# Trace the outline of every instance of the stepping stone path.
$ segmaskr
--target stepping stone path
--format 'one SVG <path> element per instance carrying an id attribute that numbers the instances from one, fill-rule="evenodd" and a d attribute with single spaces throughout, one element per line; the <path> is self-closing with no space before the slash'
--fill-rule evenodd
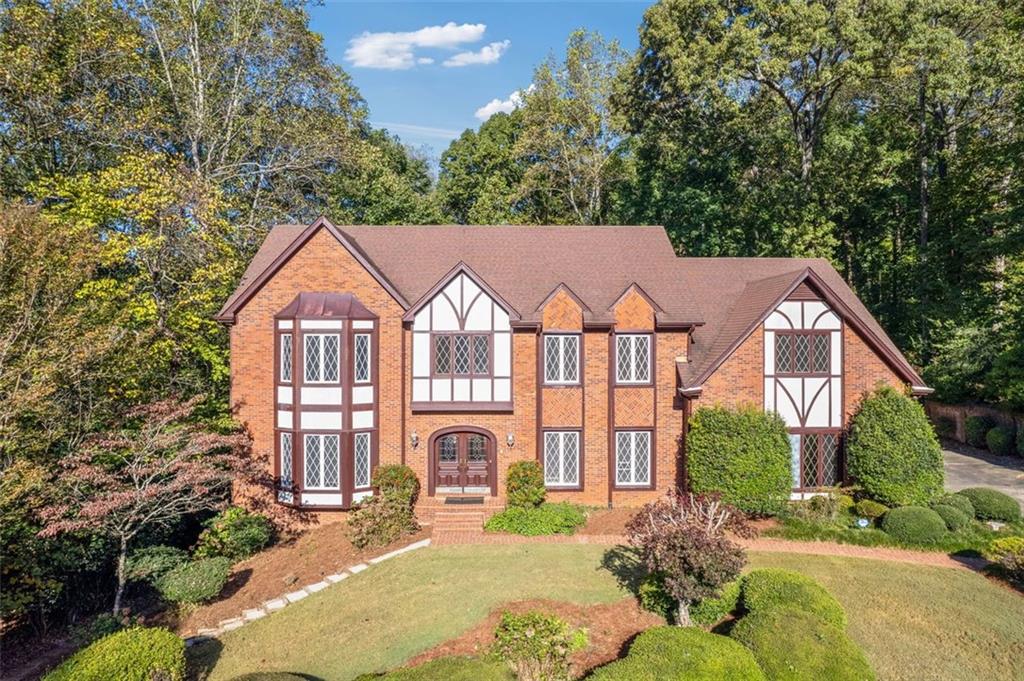
<path id="1" fill-rule="evenodd" d="M 216 627 L 199 629 L 196 634 L 185 639 L 186 646 L 192 646 L 243 626 L 247 623 L 267 616 L 286 607 L 345 579 L 370 568 L 371 566 L 405 553 L 431 545 L 431 540 L 428 538 L 371 559 L 366 563 L 361 563 L 351 566 L 337 574 L 327 575 L 323 581 L 314 583 L 292 592 L 287 593 L 278 598 L 266 601 L 259 607 L 244 610 L 241 616 L 220 621 Z"/>

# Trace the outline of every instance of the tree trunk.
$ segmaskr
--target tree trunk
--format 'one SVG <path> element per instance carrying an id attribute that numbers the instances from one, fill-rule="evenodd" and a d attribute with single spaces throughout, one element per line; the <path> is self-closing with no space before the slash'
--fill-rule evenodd
<path id="1" fill-rule="evenodd" d="M 127 538 L 121 537 L 120 546 L 118 556 L 116 573 L 117 579 L 117 586 L 113 606 L 113 613 L 116 617 L 121 608 L 121 602 L 125 584 L 125 568 L 127 548 Z"/>
<path id="2" fill-rule="evenodd" d="M 687 627 L 694 626 L 690 615 L 690 604 L 681 600 L 678 605 L 676 621 L 676 625 L 682 627 Z"/>
<path id="3" fill-rule="evenodd" d="M 929 179 L 929 150 L 927 116 L 927 91 L 928 75 L 926 70 L 919 77 L 918 104 L 918 174 L 919 214 L 918 218 L 919 240 L 919 259 L 920 271 L 918 275 L 920 308 L 919 314 L 921 321 L 920 331 L 923 351 L 928 357 L 928 310 L 929 304 L 927 268 L 929 236 L 930 202 Z"/>

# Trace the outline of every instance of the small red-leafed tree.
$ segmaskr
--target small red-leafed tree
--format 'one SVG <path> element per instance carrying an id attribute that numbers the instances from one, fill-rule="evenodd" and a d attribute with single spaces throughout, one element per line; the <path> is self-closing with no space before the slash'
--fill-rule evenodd
<path id="1" fill-rule="evenodd" d="M 63 502 L 43 510 L 44 525 L 40 536 L 53 536 L 67 532 L 87 530 L 109 537 L 117 548 L 116 572 L 117 583 L 112 612 L 119 613 L 125 582 L 125 560 L 133 541 L 143 530 L 170 526 L 184 516 L 224 507 L 229 501 L 233 481 L 257 479 L 261 474 L 250 456 L 250 439 L 244 432 L 218 433 L 191 418 L 201 397 L 186 401 L 166 400 L 139 407 L 130 413 L 124 427 L 93 438 L 77 452 L 63 460 L 56 482 Z"/>
<path id="2" fill-rule="evenodd" d="M 690 606 L 702 600 L 719 596 L 721 587 L 738 576 L 745 562 L 745 553 L 741 547 L 729 539 L 727 532 L 747 537 L 752 531 L 743 512 L 721 501 L 717 493 L 696 495 L 673 490 L 663 498 L 645 505 L 628 523 L 626 530 L 630 544 L 637 549 L 644 564 L 649 571 L 662 577 L 666 591 L 678 604 L 676 623 L 681 626 L 691 626 Z"/>

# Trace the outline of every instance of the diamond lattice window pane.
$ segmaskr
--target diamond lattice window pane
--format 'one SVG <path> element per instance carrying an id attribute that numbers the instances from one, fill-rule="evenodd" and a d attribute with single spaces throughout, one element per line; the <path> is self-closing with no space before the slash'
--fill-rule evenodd
<path id="1" fill-rule="evenodd" d="M 484 436 L 480 435 L 470 435 L 468 438 L 468 460 L 473 463 L 482 463 L 486 462 L 486 440 Z"/>
<path id="2" fill-rule="evenodd" d="M 454 371 L 455 374 L 468 374 L 470 365 L 470 356 L 469 337 L 464 335 L 455 335 L 453 339 L 452 347 Z"/>
<path id="3" fill-rule="evenodd" d="M 575 432 L 568 432 L 563 434 L 562 451 L 563 477 L 562 481 L 566 484 L 574 485 L 578 484 L 579 458 L 579 433 Z"/>
<path id="4" fill-rule="evenodd" d="M 632 344 L 633 338 L 628 336 L 624 336 L 616 338 L 617 350 L 617 380 L 622 381 L 629 381 L 632 377 L 632 369 L 631 365 L 632 353 Z"/>
<path id="5" fill-rule="evenodd" d="M 806 488 L 818 487 L 818 457 L 819 435 L 811 433 L 802 434 L 802 486 Z"/>
<path id="6" fill-rule="evenodd" d="M 292 334 L 281 335 L 281 382 L 291 382 L 292 378 Z"/>
<path id="7" fill-rule="evenodd" d="M 489 341 L 487 336 L 473 336 L 473 352 L 474 374 L 489 374 Z"/>
<path id="8" fill-rule="evenodd" d="M 327 382 L 334 382 L 338 381 L 339 375 L 339 335 L 325 335 L 323 338 L 323 380 Z"/>
<path id="9" fill-rule="evenodd" d="M 354 436 L 354 451 L 353 455 L 354 463 L 354 481 L 355 487 L 366 487 L 370 485 L 370 434 L 366 433 L 359 433 Z"/>
<path id="10" fill-rule="evenodd" d="M 320 358 L 321 350 L 321 336 L 311 335 L 306 335 L 304 338 L 304 380 L 308 382 L 315 382 L 321 380 L 321 370 Z"/>
<path id="11" fill-rule="evenodd" d="M 562 338 L 557 336 L 549 336 L 545 338 L 545 380 L 549 382 L 556 382 L 562 380 L 560 373 L 560 351 Z"/>
<path id="12" fill-rule="evenodd" d="M 634 482 L 641 483 L 649 482 L 650 476 L 650 432 L 636 432 L 634 438 Z"/>
<path id="13" fill-rule="evenodd" d="M 616 434 L 616 479 L 618 483 L 628 483 L 632 481 L 632 457 L 631 434 L 626 432 L 621 432 Z"/>
<path id="14" fill-rule="evenodd" d="M 558 484 L 560 481 L 560 440 L 559 433 L 549 432 L 545 434 L 544 457 L 545 482 L 549 484 Z"/>
<path id="15" fill-rule="evenodd" d="M 822 464 L 823 484 L 827 486 L 833 486 L 841 484 L 840 452 L 838 435 L 834 433 L 827 433 L 822 435 Z"/>
<path id="16" fill-rule="evenodd" d="M 439 448 L 439 456 L 441 462 L 448 463 L 454 463 L 457 459 L 457 438 L 453 435 L 448 435 L 441 438 Z"/>
<path id="17" fill-rule="evenodd" d="M 357 334 L 354 340 L 354 377 L 356 381 L 370 381 L 370 336 L 365 334 Z"/>
<path id="18" fill-rule="evenodd" d="M 574 382 L 578 381 L 578 372 L 579 338 L 576 336 L 567 336 L 563 338 L 563 346 L 562 365 L 563 379 L 567 382 Z"/>
<path id="19" fill-rule="evenodd" d="M 817 373 L 828 373 L 830 370 L 830 336 L 818 334 L 813 337 L 814 341 L 813 356 L 813 371 Z"/>
<path id="20" fill-rule="evenodd" d="M 339 448 L 339 437 L 335 435 L 323 436 L 323 465 L 324 475 L 323 486 L 334 488 L 339 486 L 339 481 L 338 477 L 340 465 Z"/>
<path id="21" fill-rule="evenodd" d="M 806 373 L 810 371 L 810 338 L 806 335 L 797 335 L 793 336 L 794 346 L 794 351 L 795 371 L 799 373 Z"/>
<path id="22" fill-rule="evenodd" d="M 293 484 L 292 476 L 293 474 L 292 449 L 292 433 L 281 433 L 280 448 L 280 468 L 281 472 L 280 479 L 280 483 L 283 488 L 291 488 Z"/>
<path id="23" fill-rule="evenodd" d="M 304 486 L 308 488 L 321 487 L 321 441 L 320 436 L 312 435 L 306 435 L 304 441 Z"/>
<path id="24" fill-rule="evenodd" d="M 792 346 L 792 335 L 777 334 L 775 340 L 775 369 L 777 373 L 791 373 L 793 369 L 791 352 Z"/>
<path id="25" fill-rule="evenodd" d="M 440 374 L 450 374 L 450 368 L 451 336 L 440 335 L 435 337 L 435 373 Z"/>
<path id="26" fill-rule="evenodd" d="M 650 351 L 649 347 L 650 341 L 650 336 L 639 336 L 634 339 L 635 345 L 635 366 L 634 373 L 636 381 L 647 382 L 650 378 Z"/>

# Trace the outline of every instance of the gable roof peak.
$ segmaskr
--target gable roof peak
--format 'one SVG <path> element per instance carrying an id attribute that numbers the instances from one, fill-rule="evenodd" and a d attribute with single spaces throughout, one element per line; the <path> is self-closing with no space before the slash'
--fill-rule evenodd
<path id="1" fill-rule="evenodd" d="M 464 261 L 460 260 L 455 266 L 408 308 L 402 319 L 407 322 L 413 320 L 416 314 L 454 279 L 461 274 L 468 277 L 483 291 L 508 312 L 510 321 L 518 321 L 521 317 L 518 311 L 510 304 Z"/>

